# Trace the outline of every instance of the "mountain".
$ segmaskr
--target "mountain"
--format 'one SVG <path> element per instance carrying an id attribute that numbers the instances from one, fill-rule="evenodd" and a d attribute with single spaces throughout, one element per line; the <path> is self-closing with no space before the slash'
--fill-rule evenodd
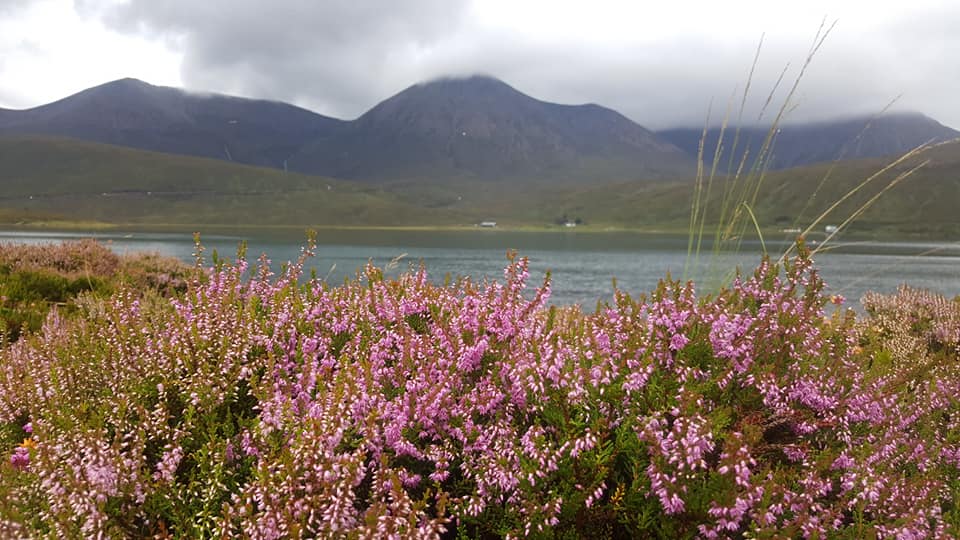
<path id="1" fill-rule="evenodd" d="M 216 95 L 200 95 L 127 78 L 104 84 L 50 104 L 23 111 L 0 110 L 0 134 L 53 135 L 169 153 L 199 156 L 299 171 L 303 173 L 361 180 L 449 180 L 455 178 L 490 180 L 570 180 L 583 182 L 685 176 L 693 172 L 693 161 L 679 149 L 616 112 L 596 105 L 560 105 L 536 100 L 495 79 L 480 76 L 456 79 L 443 79 L 415 85 L 383 102 L 353 122 L 332 119 L 286 104 Z"/>
<path id="2" fill-rule="evenodd" d="M 858 117 L 814 123 L 782 125 L 775 137 L 772 153 L 766 165 L 772 169 L 781 169 L 822 162 L 838 160 L 901 155 L 926 142 L 940 142 L 960 137 L 960 131 L 949 128 L 928 117 L 918 113 L 894 113 L 875 117 Z M 740 130 L 737 146 L 733 153 L 734 169 L 739 164 L 745 150 L 749 149 L 748 165 L 758 156 L 769 131 L 769 127 L 747 127 Z M 659 131 L 658 135 L 683 149 L 691 156 L 697 156 L 703 129 L 693 128 L 679 128 Z M 720 128 L 714 128 L 708 131 L 704 146 L 704 162 L 712 165 Z M 724 153 L 721 162 L 725 167 L 730 161 L 735 132 L 735 127 L 728 127 L 724 134 Z"/>
<path id="3" fill-rule="evenodd" d="M 613 110 L 596 105 L 563 105 L 537 100 L 496 79 L 484 76 L 441 79 L 414 85 L 375 106 L 356 120 L 347 121 L 326 117 L 286 103 L 194 93 L 126 78 L 98 86 L 46 105 L 26 110 L 0 110 L 0 135 L 59 136 L 167 153 L 204 157 L 328 177 L 378 182 L 450 184 L 450 198 L 466 184 L 501 185 L 520 182 L 528 186 L 574 185 L 693 177 L 701 129 L 672 129 L 653 133 Z M 827 161 L 901 154 L 923 142 L 958 137 L 960 133 L 919 114 L 891 114 L 872 119 L 864 117 L 811 124 L 783 125 L 778 134 L 769 167 L 779 169 Z M 748 147 L 750 160 L 757 156 L 768 129 L 751 127 L 742 129 L 734 164 Z M 718 129 L 709 132 L 704 159 L 711 163 Z M 731 147 L 733 130 L 727 130 L 724 146 Z M 720 172 L 725 172 L 730 157 L 725 157 Z"/>
<path id="4" fill-rule="evenodd" d="M 679 149 L 615 111 L 596 105 L 561 105 L 537 100 L 492 77 L 476 76 L 464 78 L 448 78 L 414 85 L 374 107 L 335 136 L 306 145 L 290 162 L 298 170 L 346 178 L 387 180 L 394 179 L 463 178 L 488 180 L 523 179 L 571 180 L 582 182 L 686 176 L 693 171 L 693 161 Z"/>
<path id="5" fill-rule="evenodd" d="M 154 86 L 135 79 L 123 79 L 88 89 L 53 103 L 22 111 L 0 110 L 0 134 L 23 134 L 65 136 L 90 141 L 169 153 L 207 157 L 247 164 L 283 168 L 283 162 L 306 141 L 329 135 L 344 125 L 342 121 L 330 118 L 287 104 L 217 95 L 199 95 L 168 87 Z"/>

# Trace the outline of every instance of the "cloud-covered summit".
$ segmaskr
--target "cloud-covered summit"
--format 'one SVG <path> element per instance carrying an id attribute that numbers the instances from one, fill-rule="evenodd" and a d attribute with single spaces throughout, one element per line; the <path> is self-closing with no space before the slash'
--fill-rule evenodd
<path id="1" fill-rule="evenodd" d="M 960 71 L 954 58 L 960 47 L 960 4 L 949 0 L 917 0 L 907 3 L 817 0 L 792 5 L 758 0 L 688 3 L 657 3 L 598 0 L 588 3 L 559 0 L 368 0 L 278 0 L 268 3 L 252 0 L 164 0 L 37 0 L 49 9 L 17 26 L 44 43 L 55 41 L 53 26 L 41 24 L 64 9 L 105 30 L 143 42 L 158 43 L 177 56 L 181 82 L 188 88 L 289 101 L 329 116 L 354 119 L 383 98 L 424 79 L 481 72 L 509 81 L 523 92 L 559 103 L 602 103 L 649 127 L 695 126 L 703 123 L 710 103 L 717 119 L 745 83 L 758 40 L 765 35 L 747 118 L 753 119 L 784 66 L 790 64 L 781 92 L 790 86 L 824 17 L 840 21 L 803 79 L 791 119 L 801 121 L 877 112 L 901 94 L 894 108 L 923 111 L 951 126 L 960 126 Z M 25 97 L 38 92 L 6 87 L 31 78 L 5 73 L 0 65 L 0 97 L 12 93 Z M 27 74 L 61 58 L 55 50 L 20 63 Z M 23 54 L 24 43 L 0 36 L 0 59 Z M 118 64 L 112 56 L 92 55 L 86 70 Z M 0 0 L 0 10 L 26 11 L 24 0 Z M 142 70 L 150 70 L 153 60 L 142 57 Z M 130 74 L 155 82 L 148 72 Z"/>
<path id="2" fill-rule="evenodd" d="M 87 0 L 86 9 L 99 15 L 108 25 L 121 31 L 162 37 L 176 43 L 183 53 L 182 75 L 188 87 L 252 96 L 264 96 L 305 104 L 316 111 L 344 117 L 357 116 L 382 96 L 396 91 L 410 77 L 419 75 L 421 59 L 446 46 L 445 41 L 456 35 L 466 16 L 468 4 L 461 0 L 429 0 L 360 2 L 341 0 L 318 2 L 306 0 L 275 0 L 268 5 L 254 0 L 196 2 L 187 0 L 133 0 L 117 6 L 95 5 Z"/>

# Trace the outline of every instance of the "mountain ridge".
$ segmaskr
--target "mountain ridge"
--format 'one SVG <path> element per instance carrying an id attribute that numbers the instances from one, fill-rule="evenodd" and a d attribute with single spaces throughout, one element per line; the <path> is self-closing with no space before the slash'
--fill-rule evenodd
<path id="1" fill-rule="evenodd" d="M 96 86 L 48 104 L 0 115 L 0 134 L 43 135 L 65 136 L 90 141 L 175 154 L 214 158 L 246 164 L 282 168 L 282 161 L 296 150 L 303 139 L 322 136 L 341 127 L 342 121 L 323 116 L 289 104 L 214 94 L 201 96 L 177 88 L 151 85 L 135 79 L 126 78 Z"/>
<path id="2" fill-rule="evenodd" d="M 702 128 L 680 128 L 651 131 L 616 111 L 596 104 L 567 105 L 542 101 L 486 74 L 463 77 L 443 77 L 415 84 L 385 99 L 354 120 L 340 120 L 282 102 L 194 92 L 151 84 L 129 78 L 108 82 L 41 106 L 20 110 L 0 109 L 0 134 L 65 136 L 90 141 L 174 154 L 199 156 L 314 175 L 375 182 L 423 180 L 525 182 L 545 180 L 561 183 L 597 183 L 643 179 L 647 181 L 693 177 Z M 768 167 L 778 169 L 843 158 L 873 157 L 903 153 L 923 142 L 958 137 L 960 133 L 919 113 L 847 118 L 841 120 L 782 125 Z M 756 157 L 768 128 L 743 128 L 733 164 L 738 163 L 744 149 Z M 711 128 L 706 139 L 705 161 L 710 165 L 719 129 Z M 730 128 L 724 145 L 731 145 Z"/>
<path id="3" fill-rule="evenodd" d="M 954 130 L 919 112 L 901 111 L 877 115 L 855 115 L 833 120 L 804 123 L 784 123 L 777 131 L 771 153 L 764 160 L 766 168 L 777 170 L 837 160 L 882 157 L 905 153 L 922 144 L 942 142 L 960 137 L 960 131 Z M 760 153 L 763 143 L 770 131 L 769 126 L 748 126 L 739 129 L 738 147 L 733 150 L 732 166 L 737 168 L 745 150 L 749 155 L 746 165 L 750 166 Z M 703 128 L 674 128 L 656 132 L 661 136 L 695 156 L 698 151 L 703 133 Z M 721 127 L 709 128 L 704 143 L 704 161 L 707 166 L 712 164 Z M 737 133 L 736 126 L 728 126 L 724 132 L 723 145 L 731 148 Z M 730 165 L 731 152 L 727 147 L 721 159 Z"/>
<path id="4" fill-rule="evenodd" d="M 408 179 L 441 175 L 483 179 L 513 179 L 534 176 L 574 179 L 603 180 L 687 175 L 693 171 L 693 162 L 677 148 L 613 110 L 594 105 L 561 105 L 535 99 L 496 79 L 485 75 L 461 78 L 444 78 L 413 85 L 376 105 L 354 121 L 338 140 L 325 140 L 307 146 L 295 159 L 298 171 L 322 170 L 333 176 L 357 179 Z"/>

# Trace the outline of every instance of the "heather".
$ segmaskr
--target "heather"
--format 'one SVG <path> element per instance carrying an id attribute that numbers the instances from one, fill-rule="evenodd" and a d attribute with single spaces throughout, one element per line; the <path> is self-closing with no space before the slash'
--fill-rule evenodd
<path id="1" fill-rule="evenodd" d="M 549 305 L 550 281 L 531 285 L 526 260 L 511 255 L 501 281 L 434 284 L 423 267 L 392 280 L 371 264 L 340 287 L 300 275 L 311 250 L 275 275 L 268 260 L 218 262 L 166 296 L 143 293 L 149 286 L 120 283 L 109 295 L 51 309 L 41 328 L 0 351 L 0 489 L 0 537 L 497 538 L 928 538 L 957 536 L 960 520 L 955 504 L 960 486 L 960 379 L 956 375 L 960 303 L 908 288 L 893 296 L 870 295 L 860 319 L 827 294 L 809 254 L 802 248 L 780 266 L 766 260 L 712 294 L 698 294 L 694 284 L 665 279 L 651 294 L 634 297 L 623 291 L 593 312 Z"/>
<path id="2" fill-rule="evenodd" d="M 175 259 L 148 253 L 127 255 L 117 255 L 106 246 L 91 239 L 48 245 L 32 245 L 0 242 L 0 328 L 6 341 L 16 341 L 24 330 L 35 332 L 40 328 L 51 306 L 59 306 L 62 311 L 73 312 L 77 303 L 88 297 L 105 298 L 122 288 L 163 296 L 185 291 L 187 281 L 196 270 Z"/>

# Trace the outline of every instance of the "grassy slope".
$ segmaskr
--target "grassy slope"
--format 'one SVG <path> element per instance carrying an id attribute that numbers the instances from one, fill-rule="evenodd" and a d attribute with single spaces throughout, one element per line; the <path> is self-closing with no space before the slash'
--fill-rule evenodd
<path id="1" fill-rule="evenodd" d="M 873 181 L 826 217 L 816 229 L 821 231 L 824 225 L 840 223 L 900 173 L 928 158 L 932 161 L 879 198 L 877 202 L 849 227 L 849 231 L 868 236 L 910 235 L 949 238 L 960 235 L 960 226 L 956 206 L 960 198 L 960 142 L 940 147 L 907 161 Z M 500 200 L 484 202 L 484 213 L 502 219 L 512 217 L 521 223 L 538 219 L 544 224 L 564 214 L 571 218 L 580 217 L 596 228 L 613 227 L 630 227 L 686 231 L 689 221 L 690 205 L 693 189 L 689 182 L 660 183 L 629 182 L 563 190 L 532 189 Z M 821 164 L 769 173 L 764 179 L 754 210 L 760 225 L 769 230 L 793 227 L 805 227 L 830 206 L 867 178 L 892 162 L 892 158 L 844 161 L 835 165 Z M 711 208 L 719 208 L 718 196 L 723 190 L 723 180 L 719 179 L 713 186 Z M 709 214 L 707 231 L 714 231 L 719 216 L 714 212 Z"/>
<path id="2" fill-rule="evenodd" d="M 293 174 L 202 159 L 167 155 L 61 139 L 19 138 L 0 140 L 0 223 L 61 220 L 151 225 L 370 226 L 459 226 L 489 219 L 514 227 L 553 227 L 561 216 L 584 219 L 589 229 L 632 228 L 685 231 L 687 227 L 692 189 L 690 182 L 654 183 L 640 181 L 577 187 L 551 185 L 547 180 L 519 185 L 508 183 L 481 183 L 458 180 L 371 185 Z M 955 205 L 960 198 L 960 143 L 937 148 L 924 156 L 932 159 L 932 163 L 885 195 L 851 227 L 851 231 L 880 236 L 895 234 L 950 238 L 960 234 Z M 769 229 L 808 225 L 814 216 L 891 160 L 871 159 L 838 163 L 808 206 L 808 202 L 831 165 L 825 164 L 774 172 L 767 176 L 754 210 L 760 223 Z M 838 223 L 915 159 L 884 176 L 821 223 Z"/>
<path id="3" fill-rule="evenodd" d="M 857 194 L 830 214 L 823 223 L 839 224 L 866 200 L 878 192 L 898 175 L 929 159 L 929 163 L 879 198 L 876 203 L 850 226 L 850 230 L 881 235 L 895 233 L 955 237 L 960 233 L 960 223 L 956 206 L 960 198 L 960 143 L 952 143 L 931 150 L 907 161 L 879 177 Z M 890 163 L 893 159 L 871 159 L 842 162 L 834 168 L 803 216 L 799 214 L 824 176 L 830 169 L 829 164 L 787 170 L 771 175 L 770 182 L 757 202 L 758 218 L 761 222 L 805 225 L 858 184 Z"/>
<path id="4" fill-rule="evenodd" d="M 98 221 L 114 223 L 312 225 L 455 225 L 461 217 L 445 209 L 423 212 L 420 208 L 374 186 L 225 163 L 216 160 L 169 155 L 72 140 L 35 137 L 0 138 L 0 221 L 9 222 L 45 220 Z"/>

